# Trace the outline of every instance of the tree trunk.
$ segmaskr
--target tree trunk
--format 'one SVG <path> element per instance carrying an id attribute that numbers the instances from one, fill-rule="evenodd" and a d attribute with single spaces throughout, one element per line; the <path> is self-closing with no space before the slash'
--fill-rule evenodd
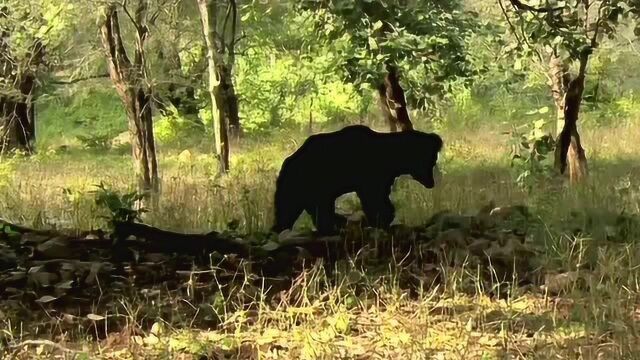
<path id="1" fill-rule="evenodd" d="M 217 4 L 216 0 L 197 0 L 207 52 L 208 69 L 209 81 L 208 88 L 211 100 L 212 115 L 214 131 L 216 152 L 219 162 L 221 173 L 227 173 L 229 169 L 229 155 L 228 132 L 226 109 L 229 105 L 224 103 L 227 97 L 224 87 L 229 86 L 230 80 L 228 74 L 221 58 L 216 39 L 217 13 Z M 235 106 L 237 115 L 237 101 Z"/>
<path id="2" fill-rule="evenodd" d="M 21 94 L 18 99 L 7 97 L 0 97 L 0 153 L 4 153 L 16 150 L 20 150 L 30 154 L 34 152 L 35 130 L 35 118 L 34 105 L 31 95 L 25 96 Z"/>
<path id="3" fill-rule="evenodd" d="M 221 92 L 220 96 L 223 100 L 222 104 L 224 108 L 225 123 L 228 124 L 229 137 L 237 140 L 241 135 L 241 127 L 239 115 L 238 100 L 232 78 L 231 68 L 224 64 L 220 64 L 218 67 L 218 71 L 220 83 L 217 90 Z"/>
<path id="4" fill-rule="evenodd" d="M 564 117 L 565 97 L 571 78 L 569 71 L 569 67 L 565 64 L 562 61 L 559 57 L 552 55 L 549 64 L 549 75 L 551 79 L 551 83 L 550 84 L 555 105 L 556 105 L 556 115 L 555 132 L 558 136 L 564 127 Z"/>
<path id="5" fill-rule="evenodd" d="M 382 84 L 378 87 L 379 99 L 379 104 L 390 127 L 390 132 L 396 132 L 398 127 L 403 131 L 412 130 L 413 126 L 409 116 L 404 91 L 400 85 L 397 70 L 393 64 L 387 64 L 387 73 L 384 80 L 384 84 Z"/>
<path id="6" fill-rule="evenodd" d="M 386 87 L 384 83 L 379 85 L 378 90 L 378 104 L 387 123 L 391 132 L 397 132 L 396 118 L 392 115 L 389 105 L 387 101 L 388 101 L 386 94 Z"/>
<path id="7" fill-rule="evenodd" d="M 25 55 L 26 63 L 22 66 L 16 64 L 16 60 L 12 58 L 10 49 L 6 41 L 9 35 L 7 31 L 3 31 L 0 37 L 0 77 L 3 81 L 5 92 L 0 94 L 0 153 L 16 150 L 20 150 L 30 154 L 34 152 L 35 132 L 35 105 L 34 100 L 37 86 L 36 75 L 39 67 L 45 63 L 44 59 L 45 51 L 44 45 L 39 41 L 35 41 L 30 51 Z"/>
<path id="8" fill-rule="evenodd" d="M 146 4 L 141 0 L 136 11 L 136 20 L 137 40 L 135 46 L 135 59 L 132 63 L 127 55 L 122 39 L 116 5 L 107 6 L 104 21 L 101 26 L 102 42 L 106 52 L 110 76 L 123 103 L 128 117 L 129 131 L 130 132 L 134 167 L 138 181 L 138 187 L 140 191 L 150 191 L 154 193 L 159 190 L 159 183 L 156 153 L 153 128 L 151 91 L 144 84 L 145 77 L 144 42 L 147 35 L 147 29 L 144 23 Z"/>
<path id="9" fill-rule="evenodd" d="M 577 125 L 584 89 L 586 72 L 586 68 L 589 56 L 589 52 L 584 52 L 580 58 L 580 67 L 578 75 L 572 80 L 566 66 L 558 65 L 559 61 L 552 59 L 551 68 L 554 96 L 556 106 L 563 105 L 560 113 L 563 121 L 561 130 L 558 135 L 556 149 L 556 160 L 555 165 L 563 174 L 568 166 L 569 170 L 569 178 L 571 183 L 575 184 L 585 179 L 588 174 L 588 166 L 585 153 L 578 130 Z M 564 90 L 562 93 L 556 91 L 557 89 Z"/>

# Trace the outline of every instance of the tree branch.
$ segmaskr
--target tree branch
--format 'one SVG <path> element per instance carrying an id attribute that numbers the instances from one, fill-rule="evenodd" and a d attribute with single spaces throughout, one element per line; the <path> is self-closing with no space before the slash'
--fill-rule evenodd
<path id="1" fill-rule="evenodd" d="M 229 0 L 232 10 L 232 20 L 231 39 L 229 43 L 229 71 L 233 68 L 235 61 L 235 45 L 242 37 L 236 39 L 237 23 L 237 11 L 238 13 L 237 7 L 236 0 Z"/>
<path id="2" fill-rule="evenodd" d="M 518 45 L 522 46 L 522 42 L 519 37 L 515 26 L 511 21 L 510 17 L 509 17 L 503 4 L 502 0 L 498 0 L 498 3 L 501 9 L 502 13 L 510 28 L 512 33 L 515 37 L 518 44 Z"/>
<path id="3" fill-rule="evenodd" d="M 107 73 L 103 73 L 105 74 L 100 74 L 92 75 L 84 77 L 77 78 L 65 80 L 54 80 L 50 81 L 51 84 L 62 85 L 68 85 L 78 83 L 78 82 L 101 78 L 109 78 L 110 75 Z"/>
<path id="4" fill-rule="evenodd" d="M 511 3 L 516 9 L 521 10 L 538 13 L 548 13 L 558 11 L 563 9 L 563 7 L 550 8 L 544 7 L 539 7 L 541 8 L 531 6 L 531 5 L 526 4 L 519 0 L 510 0 Z"/>
<path id="5" fill-rule="evenodd" d="M 136 29 L 138 28 L 138 24 L 137 24 L 136 20 L 129 11 L 127 7 L 127 4 L 128 0 L 123 0 L 121 4 L 120 2 L 120 5 L 123 9 L 124 12 L 130 20 Z"/>
<path id="6" fill-rule="evenodd" d="M 228 23 L 232 10 L 232 6 L 231 1 L 228 1 L 227 8 L 221 31 L 220 39 L 222 45 L 220 50 L 225 51 L 226 45 L 225 47 L 226 39 L 226 32 Z M 231 37 L 231 41 L 233 41 L 233 37 Z"/>

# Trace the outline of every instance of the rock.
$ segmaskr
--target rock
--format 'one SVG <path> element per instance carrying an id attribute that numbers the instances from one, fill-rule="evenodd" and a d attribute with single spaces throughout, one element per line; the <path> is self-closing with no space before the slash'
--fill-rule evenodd
<path id="1" fill-rule="evenodd" d="M 465 234 L 462 230 L 458 229 L 451 229 L 444 231 L 439 234 L 436 239 L 436 243 L 443 247 L 450 248 L 465 248 L 467 247 Z"/>
<path id="2" fill-rule="evenodd" d="M 476 221 L 475 216 L 453 214 L 446 212 L 441 212 L 430 219 L 424 233 L 429 238 L 433 239 L 437 238 L 439 233 L 452 229 L 460 229 L 463 233 L 468 234 L 473 227 Z"/>
<path id="3" fill-rule="evenodd" d="M 433 225 L 439 224 L 441 220 L 444 216 L 452 214 L 451 213 L 451 212 L 447 210 L 443 210 L 438 212 L 434 214 L 426 221 L 425 226 L 427 228 Z"/>
<path id="4" fill-rule="evenodd" d="M 6 248 L 1 248 L 0 257 L 0 271 L 15 268 L 17 265 L 18 260 L 16 254 L 13 250 Z"/>
<path id="5" fill-rule="evenodd" d="M 22 244 L 40 244 L 50 239 L 52 237 L 50 236 L 33 233 L 26 233 L 22 234 L 21 239 Z"/>
<path id="6" fill-rule="evenodd" d="M 187 149 L 185 150 L 183 150 L 178 156 L 178 161 L 183 163 L 188 164 L 192 163 L 194 158 L 191 152 Z"/>
<path id="7" fill-rule="evenodd" d="M 59 272 L 62 281 L 67 281 L 74 280 L 76 277 L 76 266 L 75 266 L 71 263 L 65 263 L 67 262 L 63 263 L 62 262 Z"/>
<path id="8" fill-rule="evenodd" d="M 72 252 L 69 246 L 69 242 L 67 239 L 60 237 L 55 237 L 37 246 L 36 249 L 37 253 L 42 257 L 46 259 L 53 259 L 64 258 L 69 257 Z"/>
<path id="9" fill-rule="evenodd" d="M 23 285 L 25 280 L 27 279 L 27 275 L 25 271 L 16 271 L 10 273 L 6 276 L 0 277 L 0 288 L 4 287 L 9 288 L 7 287 L 12 286 L 23 287 L 20 285 Z"/>
<path id="10" fill-rule="evenodd" d="M 278 241 L 281 242 L 288 240 L 288 239 L 296 236 L 296 235 L 293 231 L 289 229 L 285 229 L 280 233 L 278 235 Z"/>
<path id="11" fill-rule="evenodd" d="M 490 215 L 491 211 L 496 208 L 495 203 L 493 200 L 479 210 L 477 216 Z"/>
<path id="12" fill-rule="evenodd" d="M 456 229 L 467 230 L 471 229 L 475 217 L 471 216 L 450 214 L 445 216 L 441 220 L 440 224 L 441 228 L 441 231 L 452 229 Z"/>
<path id="13" fill-rule="evenodd" d="M 406 225 L 402 224 L 391 225 L 390 231 L 396 239 L 401 239 L 404 241 L 415 241 L 417 234 L 414 229 Z"/>
<path id="14" fill-rule="evenodd" d="M 114 138 L 111 141 L 111 148 L 121 148 L 132 145 L 131 144 L 131 143 L 129 131 L 126 131 L 119 134 Z"/>
<path id="15" fill-rule="evenodd" d="M 55 273 L 43 272 L 37 271 L 39 272 L 29 272 L 27 275 L 29 283 L 37 287 L 48 287 L 57 282 L 58 281 L 58 277 Z"/>
<path id="16" fill-rule="evenodd" d="M 347 221 L 351 223 L 362 223 L 365 219 L 365 215 L 363 211 L 357 211 L 347 216 Z"/>
<path id="17" fill-rule="evenodd" d="M 469 245 L 467 247 L 468 251 L 473 255 L 478 256 L 485 256 L 485 250 L 486 250 L 491 246 L 492 242 L 491 240 L 482 238 L 480 239 L 473 239 Z"/>
<path id="18" fill-rule="evenodd" d="M 142 256 L 142 261 L 147 262 L 156 263 L 156 264 L 165 262 L 169 260 L 170 258 L 167 254 L 159 253 L 147 253 Z"/>
<path id="19" fill-rule="evenodd" d="M 545 275 L 545 283 L 542 288 L 545 289 L 550 293 L 557 294 L 564 290 L 566 290 L 578 280 L 581 274 L 577 271 L 572 271 L 564 273 L 556 274 L 549 274 Z"/>
<path id="20" fill-rule="evenodd" d="M 527 217 L 529 214 L 527 206 L 518 205 L 513 206 L 503 207 L 498 207 L 492 210 L 489 215 L 499 220 L 504 221 L 511 219 L 516 216 Z"/>

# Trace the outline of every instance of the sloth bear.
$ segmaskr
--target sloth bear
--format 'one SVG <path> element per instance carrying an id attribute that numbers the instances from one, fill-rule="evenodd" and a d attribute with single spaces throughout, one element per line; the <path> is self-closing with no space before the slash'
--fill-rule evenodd
<path id="1" fill-rule="evenodd" d="M 346 219 L 335 213 L 335 201 L 339 196 L 354 191 L 360 199 L 368 224 L 387 230 L 395 216 L 395 209 L 389 197 L 394 180 L 401 175 L 410 175 L 428 189 L 435 187 L 434 170 L 443 142 L 439 135 L 412 130 L 395 133 L 380 133 L 361 125 L 353 125 L 334 132 L 311 135 L 296 152 L 285 159 L 277 179 L 275 195 L 275 223 L 271 230 L 278 233 L 291 228 L 303 210 L 310 214 L 318 233 L 325 235 L 336 234 L 341 226 L 345 225 Z"/>

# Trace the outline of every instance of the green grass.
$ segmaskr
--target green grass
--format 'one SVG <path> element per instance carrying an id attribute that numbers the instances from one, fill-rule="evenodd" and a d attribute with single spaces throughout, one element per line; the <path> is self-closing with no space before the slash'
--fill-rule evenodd
<path id="1" fill-rule="evenodd" d="M 29 312 L 0 306 L 0 337 L 13 345 L 29 338 L 49 339 L 90 359 L 195 358 L 204 354 L 241 358 L 359 359 L 382 358 L 503 359 L 507 354 L 515 358 L 638 358 L 637 334 L 640 329 L 640 247 L 634 230 L 618 241 L 606 240 L 621 210 L 636 217 L 640 211 L 639 125 L 633 123 L 615 128 L 583 130 L 583 140 L 590 163 L 591 177 L 582 185 L 569 189 L 561 179 L 540 184 L 531 194 L 518 188 L 508 164 L 507 141 L 496 128 L 441 130 L 446 146 L 441 162 L 445 176 L 440 187 L 428 191 L 409 179 L 398 179 L 392 197 L 398 209 L 398 222 L 417 225 L 442 209 L 473 214 L 492 200 L 498 205 L 525 204 L 538 216 L 542 226 L 531 234 L 531 241 L 542 247 L 539 275 L 549 277 L 548 285 L 562 287 L 559 296 L 536 287 L 520 287 L 483 278 L 484 270 L 469 265 L 440 263 L 417 269 L 394 258 L 383 268 L 365 269 L 352 262 L 345 263 L 330 279 L 318 265 L 312 265 L 281 292 L 267 291 L 277 280 L 264 280 L 262 287 L 249 270 L 239 272 L 228 282 L 219 269 L 212 272 L 216 283 L 220 282 L 225 291 L 217 291 L 196 273 L 172 291 L 161 283 L 149 289 L 134 289 L 115 303 L 98 309 L 100 316 L 116 318 L 119 326 L 109 329 L 105 321 L 94 321 L 73 309 Z M 303 141 L 304 133 L 292 132 L 259 139 L 247 139 L 234 147 L 230 176 L 217 180 L 213 156 L 199 149 L 160 149 L 162 191 L 159 205 L 145 216 L 145 222 L 162 228 L 183 231 L 223 230 L 230 220 L 239 220 L 242 233 L 267 230 L 272 221 L 272 196 L 279 163 Z M 65 151 L 43 152 L 34 157 L 6 160 L 0 170 L 0 211 L 7 219 L 37 227 L 59 226 L 86 229 L 105 226 L 103 210 L 96 208 L 91 191 L 100 181 L 119 191 L 134 188 L 129 155 L 116 152 L 88 152 L 73 145 Z M 15 350 L 18 358 L 42 358 L 60 350 L 43 342 Z M 347 197 L 338 204 L 348 210 L 359 206 L 355 199 Z M 503 298 L 491 296 L 497 286 L 509 289 Z M 436 268 L 444 277 L 433 283 L 428 274 Z M 309 218 L 301 218 L 297 227 L 309 228 Z M 556 274 L 580 274 L 563 281 Z M 587 230 L 573 234 L 574 226 Z"/>

